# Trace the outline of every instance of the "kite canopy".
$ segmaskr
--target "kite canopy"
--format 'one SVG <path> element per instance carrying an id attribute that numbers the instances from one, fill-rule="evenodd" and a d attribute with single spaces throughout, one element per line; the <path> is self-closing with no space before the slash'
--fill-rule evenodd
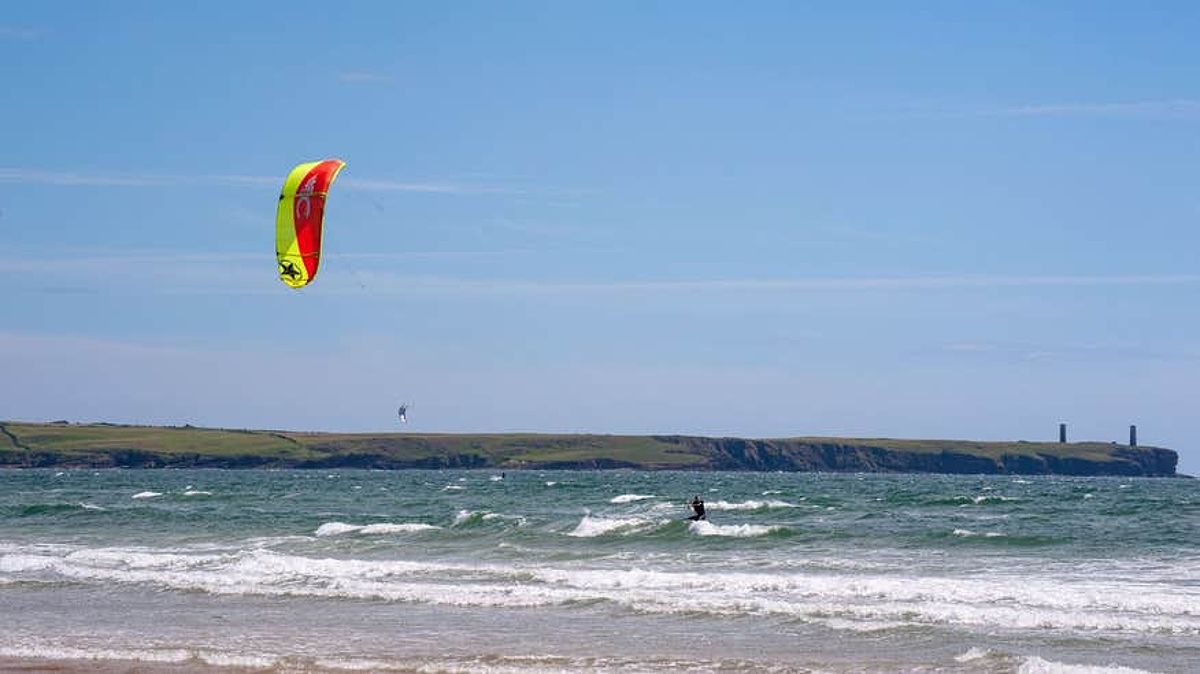
<path id="1" fill-rule="evenodd" d="M 276 253 L 281 281 L 293 288 L 300 288 L 311 282 L 316 276 L 320 258 L 325 202 L 329 188 L 346 163 L 338 159 L 328 159 L 322 161 L 302 163 L 293 168 L 285 181 L 278 205 L 276 224 Z"/>

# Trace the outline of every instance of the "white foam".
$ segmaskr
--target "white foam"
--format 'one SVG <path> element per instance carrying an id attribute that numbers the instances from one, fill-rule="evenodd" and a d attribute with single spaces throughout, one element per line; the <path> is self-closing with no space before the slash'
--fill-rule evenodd
<path id="1" fill-rule="evenodd" d="M 447 485 L 443 487 L 442 491 L 453 491 L 462 490 L 466 488 L 459 485 Z"/>
<path id="2" fill-rule="evenodd" d="M 352 525 L 340 522 L 328 522 L 320 525 L 314 535 L 321 536 L 334 536 L 361 530 L 361 525 Z"/>
<path id="3" fill-rule="evenodd" d="M 1084 635 L 1139 640 L 1146 636 L 1200 638 L 1199 589 L 1187 584 L 1164 582 L 1154 563 L 1108 568 L 1102 577 L 1093 569 L 1020 567 L 1005 571 L 948 575 L 943 567 L 927 572 L 919 567 L 885 566 L 879 570 L 797 567 L 769 570 L 678 571 L 671 567 L 628 568 L 624 561 L 616 569 L 602 561 L 556 566 L 552 563 L 458 563 L 318 558 L 259 549 L 230 552 L 186 552 L 131 548 L 81 548 L 1 545 L 0 568 L 4 582 L 74 582 L 110 586 L 114 584 L 228 595 L 299 596 L 413 602 L 466 607 L 540 607 L 600 601 L 647 614 L 703 613 L 720 616 L 767 615 L 798 619 L 842 630 L 868 631 L 897 626 L 950 626 L 980 633 L 1002 630 Z M 635 531 L 656 522 L 636 519 L 617 520 L 587 516 L 575 535 L 594 536 L 606 531 Z M 718 528 L 708 522 L 696 522 L 692 531 L 719 531 L 718 535 L 762 535 L 734 524 Z"/>
<path id="4" fill-rule="evenodd" d="M 378 534 L 407 533 L 427 531 L 440 529 L 441 527 L 425 523 L 377 523 L 364 526 L 359 533 L 368 534 Z"/>
<path id="5" fill-rule="evenodd" d="M 960 537 L 984 537 L 988 538 L 1005 537 L 1006 534 L 998 532 L 985 532 L 981 533 L 966 529 L 957 528 L 953 530 L 952 535 Z"/>
<path id="6" fill-rule="evenodd" d="M 100 506 L 83 502 L 82 501 L 79 505 L 86 510 L 104 511 L 106 509 Z"/>
<path id="7" fill-rule="evenodd" d="M 58 562 L 58 557 L 33 554 L 16 554 L 5 554 L 0 557 L 0 573 L 24 573 L 48 570 L 53 570 Z"/>
<path id="8" fill-rule="evenodd" d="M 440 529 L 438 526 L 422 523 L 378 523 L 366 525 L 354 525 L 341 522 L 331 522 L 320 525 L 314 535 L 322 537 L 354 533 L 372 535 L 402 533 L 409 533 Z"/>
<path id="9" fill-rule="evenodd" d="M 210 491 L 189 489 L 183 492 L 185 496 L 210 496 L 214 494 Z"/>
<path id="10" fill-rule="evenodd" d="M 1022 499 L 1015 497 L 1009 497 L 1001 495 L 980 495 L 973 497 L 972 501 L 976 504 L 1019 501 Z"/>
<path id="11" fill-rule="evenodd" d="M 705 504 L 708 509 L 715 510 L 735 511 L 786 508 L 795 508 L 800 507 L 795 504 L 780 500 L 772 499 L 770 500 L 750 500 L 742 502 L 733 503 L 724 501 L 718 501 Z"/>
<path id="12" fill-rule="evenodd" d="M 143 491 L 133 495 L 131 498 L 136 499 L 145 499 L 154 498 L 162 496 L 162 492 L 148 491 Z"/>
<path id="13" fill-rule="evenodd" d="M 655 498 L 655 495 L 633 494 L 624 494 L 612 498 L 609 503 L 620 504 L 633 502 Z"/>
<path id="14" fill-rule="evenodd" d="M 34 644 L 21 646 L 0 646 L 0 656 L 10 658 L 50 659 L 57 660 L 97 660 L 101 661 L 114 660 L 136 661 L 162 663 L 182 663 L 192 659 L 192 653 L 183 649 L 87 649 L 49 644 Z"/>
<path id="15" fill-rule="evenodd" d="M 578 524 L 574 530 L 566 535 L 576 537 L 596 537 L 620 531 L 629 532 L 640 530 L 663 523 L 641 518 L 604 518 L 585 515 Z"/>
<path id="16" fill-rule="evenodd" d="M 992 654 L 992 650 L 975 647 L 972 647 L 966 652 L 955 657 L 955 661 L 962 663 L 970 662 L 990 657 Z"/>
<path id="17" fill-rule="evenodd" d="M 1023 661 L 1017 670 L 1019 674 L 1153 674 L 1144 670 L 1112 665 L 1101 666 L 1095 665 L 1075 665 L 1049 661 L 1037 656 L 1032 656 Z"/>
<path id="18" fill-rule="evenodd" d="M 458 526 L 477 516 L 484 521 L 504 520 L 517 522 L 518 526 L 522 526 L 527 522 L 524 516 L 515 516 L 487 511 L 474 511 L 463 509 L 456 513 L 452 526 Z"/>
<path id="19" fill-rule="evenodd" d="M 0 646 L 0 657 L 27 659 L 105 661 L 122 661 L 167 664 L 179 664 L 194 662 L 221 667 L 258 668 L 269 668 L 279 664 L 280 657 L 197 651 L 175 648 L 83 648 L 50 643 L 35 643 L 19 645 Z"/>
<path id="20" fill-rule="evenodd" d="M 717 525 L 705 520 L 691 522 L 689 526 L 690 530 L 698 535 L 705 536 L 754 537 L 765 535 L 779 529 L 781 527 L 745 524 L 737 525 Z"/>

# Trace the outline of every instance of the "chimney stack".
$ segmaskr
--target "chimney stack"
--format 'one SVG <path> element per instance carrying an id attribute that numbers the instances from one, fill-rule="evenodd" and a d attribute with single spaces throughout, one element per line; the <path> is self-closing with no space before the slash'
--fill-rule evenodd
<path id="1" fill-rule="evenodd" d="M 1059 423 L 1059 443 L 1067 443 L 1066 434 L 1067 423 Z"/>
<path id="2" fill-rule="evenodd" d="M 1133 447 L 1137 447 L 1137 429 L 1136 425 L 1130 425 L 1129 430 L 1129 446 Z"/>

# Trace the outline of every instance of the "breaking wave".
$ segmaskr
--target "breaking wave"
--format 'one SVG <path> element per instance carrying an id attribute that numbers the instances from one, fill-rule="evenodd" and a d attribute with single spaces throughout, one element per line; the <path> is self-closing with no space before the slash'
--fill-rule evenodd
<path id="1" fill-rule="evenodd" d="M 911 571 L 900 574 L 801 570 L 781 572 L 679 570 L 574 565 L 316 558 L 261 549 L 222 553 L 110 548 L 78 549 L 8 546 L 0 557 L 0 583 L 40 583 L 127 584 L 171 591 L 234 595 L 291 596 L 426 603 L 441 606 L 518 608 L 583 605 L 604 601 L 631 611 L 653 614 L 701 613 L 716 616 L 778 616 L 823 624 L 835 629 L 863 630 L 907 626 L 958 625 L 984 631 L 1000 629 L 1200 637 L 1200 618 L 1191 595 L 1138 581 L 1092 580 L 1087 576 L 970 575 L 947 577 Z M 587 536 L 648 523 L 587 518 L 580 524 Z M 718 535 L 755 536 L 763 532 L 731 526 Z M 695 531 L 722 531 L 708 522 L 692 523 Z"/>
<path id="2" fill-rule="evenodd" d="M 354 525 L 341 522 L 331 522 L 320 525 L 314 535 L 321 537 L 351 534 L 375 535 L 419 532 L 440 529 L 438 526 L 422 523 L 378 523 L 366 525 Z"/>

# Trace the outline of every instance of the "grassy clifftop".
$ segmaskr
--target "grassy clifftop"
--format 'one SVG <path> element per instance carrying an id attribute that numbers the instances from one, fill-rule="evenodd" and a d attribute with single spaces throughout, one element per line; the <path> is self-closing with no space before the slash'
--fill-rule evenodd
<path id="1" fill-rule="evenodd" d="M 560 435 L 550 434 L 348 434 L 91 424 L 0 422 L 0 466 L 155 467 L 440 468 L 444 467 L 539 468 L 627 468 L 644 469 L 908 472 L 1174 476 L 1178 455 L 1170 449 L 1094 443 L 975 442 L 971 441 L 823 438 L 748 439 L 683 436 Z"/>

